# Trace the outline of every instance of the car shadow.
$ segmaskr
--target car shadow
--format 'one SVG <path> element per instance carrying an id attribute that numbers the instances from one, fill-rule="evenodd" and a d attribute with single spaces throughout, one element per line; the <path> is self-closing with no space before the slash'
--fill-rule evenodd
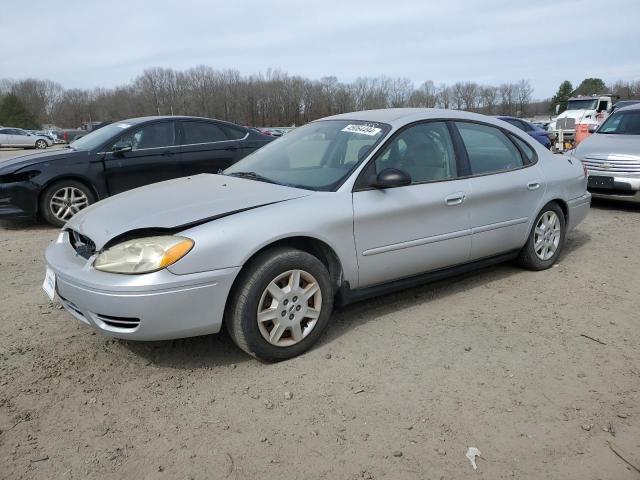
<path id="1" fill-rule="evenodd" d="M 326 333 L 314 348 L 329 344 L 353 328 L 392 312 L 421 305 L 427 306 L 431 301 L 462 293 L 467 289 L 523 273 L 522 269 L 510 263 L 503 263 L 428 284 L 387 294 L 337 309 Z M 228 366 L 254 360 L 236 346 L 224 329 L 219 334 L 202 336 L 176 340 L 152 342 L 136 342 L 119 340 L 120 344 L 137 355 L 156 365 L 176 369 L 210 368 L 216 366 Z M 578 252 L 590 242 L 589 234 L 580 230 L 574 230 L 570 235 L 559 259 L 561 264 L 567 254 Z"/>
<path id="2" fill-rule="evenodd" d="M 348 305 L 334 312 L 334 320 L 327 332 L 320 341 L 319 345 L 330 343 L 352 329 L 373 319 L 401 310 L 421 305 L 427 306 L 432 301 L 442 299 L 452 295 L 461 294 L 468 289 L 502 280 L 509 277 L 523 273 L 523 269 L 511 262 L 504 262 L 434 282 L 392 293 L 386 294 Z M 557 264 L 562 264 L 568 254 L 573 254 L 582 250 L 587 246 L 591 239 L 590 235 L 584 231 L 576 229 L 569 234 L 564 247 L 558 259 Z"/>
<path id="3" fill-rule="evenodd" d="M 6 220 L 0 220 L 0 229 L 9 230 L 20 230 L 24 231 L 35 230 L 58 230 L 58 228 L 45 222 L 40 220 L 28 219 L 13 219 L 9 220 L 5 219 Z"/>
<path id="4" fill-rule="evenodd" d="M 640 212 L 640 203 L 624 202 L 614 200 L 610 200 L 601 198 L 592 198 L 591 208 L 602 210 L 612 210 L 630 212 Z"/>
<path id="5" fill-rule="evenodd" d="M 219 334 L 215 334 L 174 340 L 149 342 L 139 342 L 123 340 L 117 340 L 121 345 L 137 355 L 158 366 L 180 369 L 187 369 L 210 368 L 216 366 L 233 366 L 253 359 L 243 352 L 236 346 L 224 329 Z"/>

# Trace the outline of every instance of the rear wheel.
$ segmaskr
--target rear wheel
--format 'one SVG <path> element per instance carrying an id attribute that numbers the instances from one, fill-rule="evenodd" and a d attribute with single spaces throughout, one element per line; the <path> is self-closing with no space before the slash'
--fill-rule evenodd
<path id="1" fill-rule="evenodd" d="M 229 299 L 225 319 L 230 336 L 241 349 L 259 359 L 266 361 L 277 361 L 292 358 L 309 349 L 318 339 L 329 322 L 333 305 L 333 290 L 327 269 L 317 258 L 303 251 L 286 248 L 276 248 L 262 253 L 246 265 Z"/>
<path id="2" fill-rule="evenodd" d="M 48 146 L 46 141 L 41 139 L 35 142 L 35 148 L 40 149 L 46 149 Z"/>
<path id="3" fill-rule="evenodd" d="M 518 263 L 525 268 L 532 270 L 543 270 L 552 266 L 556 261 L 564 245 L 565 237 L 565 229 L 566 223 L 564 214 L 558 203 L 552 202 L 544 207 L 538 215 L 535 222 L 526 244 L 521 251 L 518 258 Z"/>
<path id="4" fill-rule="evenodd" d="M 53 184 L 47 188 L 41 198 L 40 211 L 45 220 L 55 226 L 61 227 L 77 213 L 96 201 L 95 196 L 89 187 L 82 183 L 75 180 L 68 179 L 59 181 Z"/>

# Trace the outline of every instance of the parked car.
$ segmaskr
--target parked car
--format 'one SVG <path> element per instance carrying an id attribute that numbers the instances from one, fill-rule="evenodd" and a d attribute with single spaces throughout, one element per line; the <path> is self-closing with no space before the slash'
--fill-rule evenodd
<path id="1" fill-rule="evenodd" d="M 67 148 L 0 161 L 0 217 L 33 217 L 38 213 L 52 224 L 61 226 L 80 210 L 100 199 L 143 185 L 173 178 L 207 172 L 214 173 L 229 166 L 273 139 L 229 123 L 202 118 L 201 117 L 148 117 L 125 120 L 105 126 L 74 142 Z"/>
<path id="2" fill-rule="evenodd" d="M 0 147 L 29 148 L 45 149 L 53 145 L 53 141 L 47 136 L 33 134 L 25 130 L 17 128 L 0 128 Z"/>
<path id="3" fill-rule="evenodd" d="M 547 149 L 551 149 L 551 139 L 548 132 L 542 128 L 527 121 L 519 118 L 507 116 L 498 116 L 499 119 L 511 124 L 530 135 L 543 145 Z"/>
<path id="4" fill-rule="evenodd" d="M 52 298 L 56 295 L 70 314 L 107 335 L 134 340 L 159 340 L 218 332 L 224 322 L 235 343 L 247 353 L 267 361 L 287 359 L 310 349 L 330 321 L 333 303 L 345 303 L 509 259 L 535 271 L 549 268 L 557 261 L 567 233 L 586 216 L 590 203 L 583 166 L 569 157 L 556 157 L 513 126 L 483 115 L 457 111 L 422 109 L 391 109 L 343 114 L 316 121 L 296 129 L 225 170 L 223 175 L 197 175 L 148 186 L 104 200 L 73 217 L 46 251 L 47 270 L 44 288 Z"/>
<path id="5" fill-rule="evenodd" d="M 61 136 L 64 143 L 70 143 L 83 137 L 89 133 L 110 124 L 112 122 L 87 122 L 83 123 L 81 127 L 77 129 L 62 129 Z"/>
<path id="6" fill-rule="evenodd" d="M 613 105 L 612 110 L 612 112 L 631 105 L 640 104 L 640 100 L 621 100 L 623 101 L 619 101 Z"/>
<path id="7" fill-rule="evenodd" d="M 572 153 L 574 157 L 580 159 L 586 167 L 588 172 L 588 190 L 596 197 L 629 202 L 640 202 L 640 103 L 615 110 L 596 131 L 581 142 Z"/>

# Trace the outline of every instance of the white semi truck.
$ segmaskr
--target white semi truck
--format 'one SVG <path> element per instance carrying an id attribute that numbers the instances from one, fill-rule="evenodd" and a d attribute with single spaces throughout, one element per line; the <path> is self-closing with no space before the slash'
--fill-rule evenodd
<path id="1" fill-rule="evenodd" d="M 594 131 L 612 111 L 614 100 L 614 95 L 608 94 L 572 97 L 568 100 L 567 109 L 556 117 L 548 126 L 548 130 L 556 134 L 555 151 L 563 151 L 574 147 L 576 125 L 581 124 L 585 124 L 589 125 L 589 130 Z M 556 105 L 557 112 L 560 105 Z"/>

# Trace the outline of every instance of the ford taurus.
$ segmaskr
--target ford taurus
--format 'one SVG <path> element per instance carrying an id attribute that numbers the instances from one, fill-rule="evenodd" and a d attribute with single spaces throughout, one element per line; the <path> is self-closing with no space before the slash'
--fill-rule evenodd
<path id="1" fill-rule="evenodd" d="M 505 122 L 481 115 L 456 111 L 421 109 L 390 109 L 350 113 L 321 119 L 297 129 L 248 156 L 220 174 L 203 174 L 158 183 L 110 197 L 80 212 L 68 222 L 46 252 L 47 267 L 44 288 L 52 299 L 56 296 L 71 315 L 107 335 L 134 340 L 156 340 L 216 333 L 224 324 L 236 344 L 247 353 L 266 361 L 287 359 L 310 349 L 330 322 L 333 306 L 506 260 L 514 260 L 527 269 L 544 270 L 556 263 L 568 232 L 588 214 L 590 202 L 585 171 L 580 161 L 551 153 L 525 133 Z"/>

